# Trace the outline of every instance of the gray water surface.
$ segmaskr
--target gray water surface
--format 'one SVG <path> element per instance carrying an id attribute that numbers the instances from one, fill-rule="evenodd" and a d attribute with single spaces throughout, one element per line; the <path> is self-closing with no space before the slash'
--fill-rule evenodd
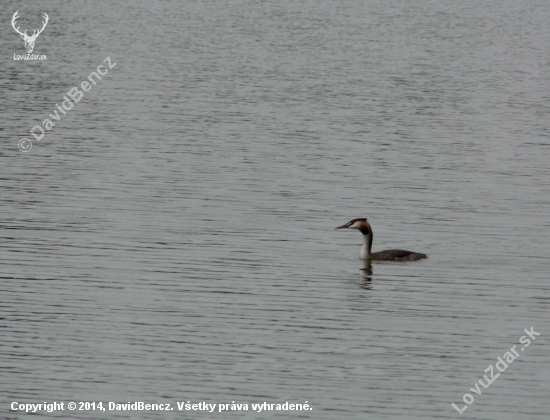
<path id="1" fill-rule="evenodd" d="M 0 249 L 2 418 L 25 419 L 30 415 L 9 410 L 10 402 L 81 401 L 171 403 L 175 411 L 61 411 L 39 414 L 50 418 L 174 418 L 448 419 L 547 419 L 549 408 L 549 322 L 550 107 L 550 10 L 544 1 L 416 1 L 257 1 L 9 2 L 3 13 L 1 52 Z M 429 254 L 429 259 L 413 263 L 375 263 L 366 272 L 358 257 L 362 238 L 358 232 L 332 229 L 356 217 L 368 217 L 374 231 L 374 249 L 403 248 Z M 46 118 L 108 55 L 116 65 L 37 143 L 27 132 Z M 176 401 L 218 403 L 309 403 L 313 411 L 192 413 L 177 410 Z M 485 369 L 517 343 L 531 325 L 540 334 L 481 396 L 470 391 Z M 47 54 L 47 61 L 13 61 L 13 54 L 24 54 L 23 41 L 8 24 L 17 9 L 23 24 L 32 26 L 47 11 L 51 21 L 36 41 L 35 54 Z M 463 406 L 466 392 L 476 399 L 461 416 L 451 405 Z M 24 154 L 16 146 L 23 136 L 33 140 L 32 149 Z"/>

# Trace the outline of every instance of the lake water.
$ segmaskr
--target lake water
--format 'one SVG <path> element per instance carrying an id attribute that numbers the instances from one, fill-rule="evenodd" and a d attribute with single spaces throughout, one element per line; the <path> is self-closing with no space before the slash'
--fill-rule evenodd
<path id="1" fill-rule="evenodd" d="M 30 418 L 22 411 L 10 411 L 10 403 L 103 401 L 107 412 L 69 410 L 39 413 L 50 418 L 236 419 L 289 418 L 334 419 L 547 419 L 549 409 L 550 297 L 549 273 L 550 155 L 550 10 L 544 1 L 416 1 L 227 1 L 39 2 L 9 5 L 3 16 L 1 52 L 0 247 L 2 418 Z M 334 231 L 335 227 L 357 217 L 368 217 L 375 233 L 374 250 L 402 248 L 429 254 L 429 259 L 411 263 L 375 263 L 367 271 L 358 257 L 362 239 L 357 231 Z M 58 123 L 38 142 L 27 132 L 50 116 L 72 87 L 79 86 L 108 56 L 113 66 Z M 18 9 L 20 27 L 37 27 L 44 11 L 50 23 L 37 39 L 34 54 L 47 54 L 47 61 L 15 61 L 12 55 L 25 53 L 23 41 L 8 24 Z M 469 389 L 515 344 L 520 356 L 480 396 Z M 249 404 L 249 411 L 179 411 L 176 402 Z M 174 411 L 108 411 L 108 402 L 170 403 Z M 307 403 L 312 410 L 256 412 L 251 403 Z M 519 340 L 531 326 L 541 335 L 521 352 Z M 450 403 L 462 408 L 467 392 L 475 399 L 460 416 Z M 24 153 L 17 146 L 23 136 L 33 141 L 32 149 Z"/>

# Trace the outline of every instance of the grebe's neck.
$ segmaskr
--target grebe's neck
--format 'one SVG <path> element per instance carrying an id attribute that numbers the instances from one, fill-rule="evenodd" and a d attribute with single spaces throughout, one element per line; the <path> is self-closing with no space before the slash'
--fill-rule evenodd
<path id="1" fill-rule="evenodd" d="M 369 229 L 367 234 L 363 234 L 363 245 L 360 252 L 360 258 L 364 260 L 369 259 L 371 256 L 371 251 L 373 239 L 372 229 Z"/>

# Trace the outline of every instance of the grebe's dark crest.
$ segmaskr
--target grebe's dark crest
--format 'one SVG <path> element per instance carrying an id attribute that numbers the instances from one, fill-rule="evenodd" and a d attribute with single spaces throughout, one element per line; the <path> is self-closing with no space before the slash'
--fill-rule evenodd
<path id="1" fill-rule="evenodd" d="M 344 225 L 338 227 L 335 229 L 357 229 L 363 234 L 364 242 L 360 254 L 360 258 L 366 260 L 389 261 L 414 261 L 427 258 L 426 254 L 411 252 L 411 251 L 396 249 L 381 251 L 373 253 L 371 251 L 373 239 L 373 234 L 372 229 L 366 218 L 357 218 L 359 219 L 354 219 Z"/>

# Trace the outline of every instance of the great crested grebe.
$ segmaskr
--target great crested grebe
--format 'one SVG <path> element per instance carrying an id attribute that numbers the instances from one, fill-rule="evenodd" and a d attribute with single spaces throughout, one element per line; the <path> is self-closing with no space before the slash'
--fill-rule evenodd
<path id="1" fill-rule="evenodd" d="M 427 258 L 426 254 L 417 253 L 405 250 L 393 249 L 371 253 L 373 238 L 373 234 L 372 229 L 366 218 L 360 218 L 352 220 L 346 224 L 334 229 L 346 229 L 346 228 L 359 230 L 363 235 L 364 242 L 360 254 L 360 258 L 364 260 L 391 261 L 414 261 Z"/>

